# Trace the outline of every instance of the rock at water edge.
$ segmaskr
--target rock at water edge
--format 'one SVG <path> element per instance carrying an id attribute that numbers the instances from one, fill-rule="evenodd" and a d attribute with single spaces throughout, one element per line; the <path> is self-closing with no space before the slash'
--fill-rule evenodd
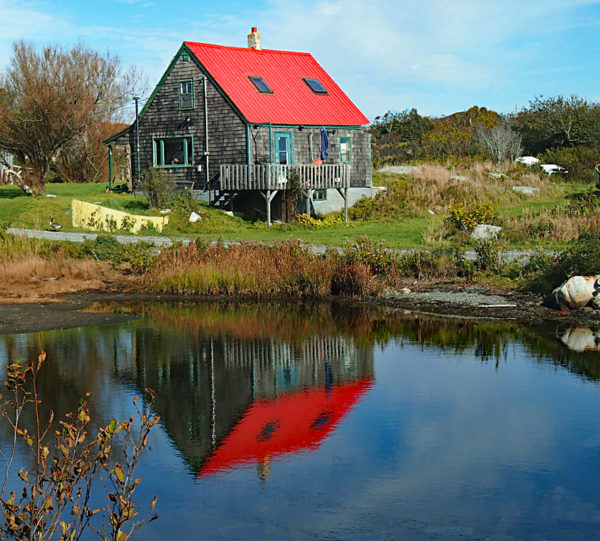
<path id="1" fill-rule="evenodd" d="M 576 309 L 584 307 L 592 301 L 598 292 L 598 281 L 600 275 L 595 276 L 574 276 L 555 289 L 543 302 L 544 306 L 561 310 L 566 309 Z"/>

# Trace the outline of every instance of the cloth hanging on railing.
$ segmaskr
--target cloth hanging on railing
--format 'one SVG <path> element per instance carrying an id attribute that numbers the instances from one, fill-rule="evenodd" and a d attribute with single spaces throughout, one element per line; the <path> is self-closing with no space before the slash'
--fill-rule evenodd
<path id="1" fill-rule="evenodd" d="M 321 126 L 321 158 L 322 160 L 326 160 L 328 156 L 328 149 L 329 145 L 327 129 L 326 130 L 325 126 Z"/>

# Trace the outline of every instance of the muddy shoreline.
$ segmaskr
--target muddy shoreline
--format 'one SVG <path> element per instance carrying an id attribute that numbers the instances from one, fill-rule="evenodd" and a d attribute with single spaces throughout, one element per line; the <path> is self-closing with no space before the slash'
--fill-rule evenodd
<path id="1" fill-rule="evenodd" d="M 600 328 L 600 313 L 588 308 L 569 312 L 562 312 L 543 307 L 540 298 L 504 291 L 492 291 L 486 287 L 473 285 L 466 287 L 438 287 L 408 292 L 390 291 L 376 300 L 358 301 L 352 299 L 334 300 L 337 304 L 351 306 L 385 307 L 392 310 L 397 309 L 438 316 L 488 320 L 508 320 L 530 325 L 538 325 L 552 322 L 572 326 Z M 35 332 L 117 323 L 135 319 L 134 315 L 108 312 L 94 309 L 94 304 L 107 302 L 124 303 L 157 302 L 236 302 L 261 301 L 256 299 L 228 297 L 194 297 L 175 295 L 157 295 L 124 293 L 94 290 L 55 296 L 40 302 L 9 304 L 10 300 L 0 301 L 0 334 L 13 334 Z"/>

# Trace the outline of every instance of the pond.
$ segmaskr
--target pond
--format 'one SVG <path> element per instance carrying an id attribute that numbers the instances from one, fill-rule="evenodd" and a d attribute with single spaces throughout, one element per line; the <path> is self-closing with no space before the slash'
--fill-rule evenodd
<path id="1" fill-rule="evenodd" d="M 432 317 L 409 312 L 319 305 L 290 308 L 274 305 L 145 304 L 96 306 L 97 310 L 129 312 L 138 318 L 118 324 L 39 333 L 0 336 L 0 361 L 35 357 L 43 348 L 49 356 L 38 382 L 44 405 L 60 414 L 76 407 L 81 396 L 91 390 L 91 416 L 101 424 L 132 414 L 132 398 L 150 386 L 156 393 L 155 411 L 162 418 L 151 434 L 150 448 L 141 463 L 138 500 L 146 504 L 157 494 L 159 519 L 139 530 L 136 539 L 284 540 L 499 539 L 597 539 L 600 525 L 600 354 L 595 351 L 598 340 L 593 330 L 555 327 L 536 329 L 512 322 L 492 322 Z M 4 426 L 0 434 L 5 443 L 9 434 Z"/>

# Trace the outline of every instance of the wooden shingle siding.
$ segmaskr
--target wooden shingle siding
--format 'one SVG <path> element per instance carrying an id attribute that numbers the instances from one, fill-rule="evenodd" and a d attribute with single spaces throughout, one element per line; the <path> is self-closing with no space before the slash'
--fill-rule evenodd
<path id="1" fill-rule="evenodd" d="M 328 164 L 340 164 L 340 137 L 352 137 L 351 187 L 370 187 L 372 183 L 370 134 L 360 129 L 336 128 L 329 128 L 329 137 L 328 159 L 323 163 Z M 294 163 L 301 164 L 309 164 L 321 156 L 321 136 L 320 127 L 304 127 L 300 131 L 297 125 L 296 127 L 271 125 L 272 145 L 277 132 L 293 133 L 294 151 Z M 250 127 L 251 153 L 251 163 L 269 163 L 270 158 L 269 139 L 269 126 L 262 125 Z M 311 151 L 311 135 L 312 137 L 312 154 Z"/>
<path id="2" fill-rule="evenodd" d="M 140 120 L 140 160 L 142 173 L 153 165 L 153 139 L 165 137 L 193 136 L 193 152 L 192 165 L 188 167 L 162 167 L 176 183 L 189 184 L 195 182 L 196 188 L 203 188 L 206 178 L 204 153 L 205 149 L 204 88 L 203 80 L 204 75 L 200 67 L 192 60 L 185 61 L 180 58 L 173 66 L 170 72 L 156 93 L 153 100 Z M 218 172 L 221 163 L 246 163 L 246 135 L 245 124 L 214 85 L 207 79 L 208 142 L 210 175 L 211 179 Z M 194 108 L 183 110 L 179 109 L 179 81 L 192 78 L 194 94 Z M 129 135 L 129 142 L 135 154 L 135 127 L 133 125 Z M 134 158 L 133 165 L 135 177 L 136 160 Z M 197 171 L 198 164 L 202 166 L 203 171 Z"/>

